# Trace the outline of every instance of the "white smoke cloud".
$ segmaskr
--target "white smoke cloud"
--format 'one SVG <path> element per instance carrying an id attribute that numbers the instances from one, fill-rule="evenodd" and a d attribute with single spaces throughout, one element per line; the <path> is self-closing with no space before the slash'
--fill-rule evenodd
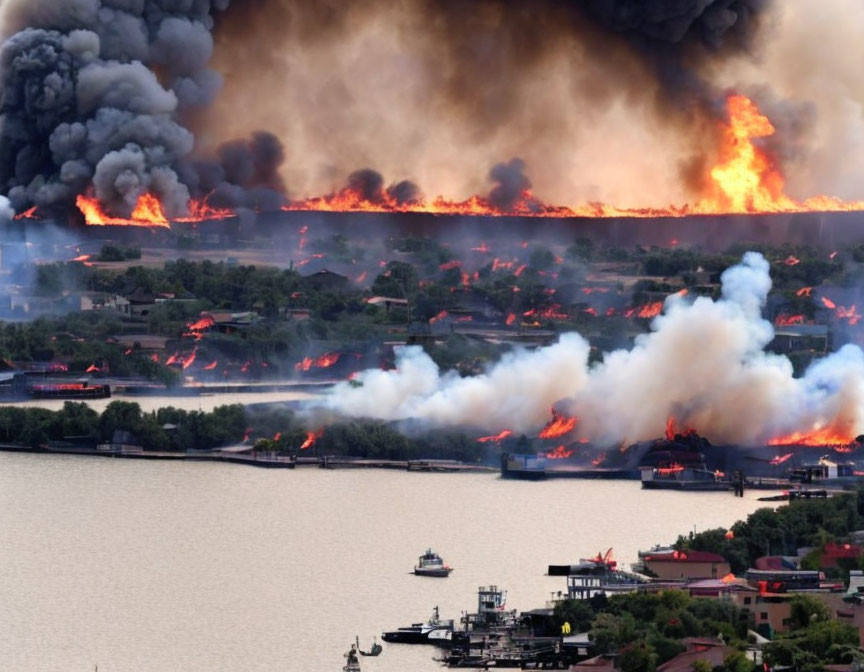
<path id="1" fill-rule="evenodd" d="M 653 321 L 651 332 L 638 338 L 632 349 L 607 353 L 602 363 L 588 367 L 589 344 L 578 334 L 564 334 L 554 346 L 511 353 L 481 375 L 467 378 L 442 373 L 420 347 L 408 347 L 398 350 L 395 371 L 368 370 L 356 377 L 361 386 L 344 383 L 336 386 L 323 405 L 342 415 L 393 420 L 420 419 L 434 425 L 481 425 L 495 432 L 505 429 L 534 432 L 548 420 L 550 406 L 557 404 L 580 418 L 580 435 L 601 443 L 632 442 L 660 437 L 668 417 L 675 417 L 679 426 L 693 427 L 716 443 L 758 443 L 774 436 L 831 429 L 851 439 L 864 429 L 864 352 L 850 345 L 817 362 L 800 378 L 795 378 L 790 360 L 763 350 L 774 337 L 773 326 L 760 315 L 771 287 L 768 262 L 759 253 L 750 253 L 722 275 L 723 295 L 717 302 L 703 296 L 693 300 L 676 295 L 667 299 L 664 313 Z"/>

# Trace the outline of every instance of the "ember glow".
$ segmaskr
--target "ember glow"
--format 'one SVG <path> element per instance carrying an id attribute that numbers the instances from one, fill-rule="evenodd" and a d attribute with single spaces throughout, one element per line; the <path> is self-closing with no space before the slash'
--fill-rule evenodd
<path id="1" fill-rule="evenodd" d="M 774 465 L 778 465 L 782 464 L 791 458 L 795 453 L 787 453 L 779 456 L 776 456 L 769 461 L 769 464 Z"/>

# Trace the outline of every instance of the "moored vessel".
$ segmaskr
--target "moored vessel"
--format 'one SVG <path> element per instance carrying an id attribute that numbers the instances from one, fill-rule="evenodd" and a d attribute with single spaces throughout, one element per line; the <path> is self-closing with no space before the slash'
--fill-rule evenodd
<path id="1" fill-rule="evenodd" d="M 453 631 L 454 623 L 452 619 L 446 620 L 440 619 L 438 607 L 436 606 L 433 611 L 432 617 L 425 623 L 416 623 L 409 626 L 399 628 L 393 631 L 384 632 L 381 637 L 385 642 L 392 643 L 415 644 L 425 644 L 430 643 L 429 638 L 430 633 L 438 631 Z"/>
<path id="2" fill-rule="evenodd" d="M 418 565 L 414 567 L 414 574 L 420 576 L 446 578 L 454 569 L 445 564 L 440 556 L 429 548 L 418 558 Z"/>

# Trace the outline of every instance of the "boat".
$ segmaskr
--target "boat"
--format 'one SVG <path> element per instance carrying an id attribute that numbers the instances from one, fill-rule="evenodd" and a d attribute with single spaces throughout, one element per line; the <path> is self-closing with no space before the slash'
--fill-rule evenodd
<path id="1" fill-rule="evenodd" d="M 389 643 L 418 644 L 424 644 L 431 643 L 429 639 L 430 633 L 442 630 L 448 631 L 453 631 L 453 620 L 440 620 L 438 607 L 436 606 L 433 611 L 432 617 L 425 623 L 416 623 L 409 626 L 399 628 L 396 630 L 382 633 L 382 639 Z"/>
<path id="2" fill-rule="evenodd" d="M 357 639 L 356 647 L 361 656 L 377 656 L 381 654 L 384 648 L 373 639 L 373 644 L 371 648 L 368 652 L 361 650 L 359 644 L 359 636 Z"/>
<path id="3" fill-rule="evenodd" d="M 344 656 L 346 659 L 346 663 L 343 667 L 343 672 L 362 672 L 357 654 L 357 650 L 354 644 L 352 644 L 350 650 Z"/>
<path id="4" fill-rule="evenodd" d="M 418 564 L 414 569 L 414 575 L 423 576 L 445 578 L 453 571 L 452 568 L 444 564 L 442 558 L 429 547 L 424 554 L 419 557 Z"/>
<path id="5" fill-rule="evenodd" d="M 732 486 L 723 473 L 706 468 L 704 455 L 698 451 L 664 450 L 649 453 L 646 458 L 650 458 L 649 463 L 640 466 L 642 488 L 647 489 L 665 489 L 706 491 L 729 490 Z"/>

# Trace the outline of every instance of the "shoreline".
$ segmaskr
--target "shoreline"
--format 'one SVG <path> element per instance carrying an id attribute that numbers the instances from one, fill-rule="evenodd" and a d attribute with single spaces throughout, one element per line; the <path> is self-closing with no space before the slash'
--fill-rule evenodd
<path id="1" fill-rule="evenodd" d="M 218 462 L 265 468 L 294 469 L 298 467 L 315 467 L 323 469 L 386 469 L 419 472 L 462 473 L 499 473 L 498 469 L 494 467 L 451 460 L 422 459 L 406 460 L 385 460 L 358 458 L 346 456 L 297 457 L 266 453 L 248 453 L 245 446 L 243 450 L 227 448 L 222 450 L 181 452 L 133 450 L 127 448 L 105 449 L 78 447 L 63 448 L 41 447 L 36 448 L 14 444 L 0 444 L 0 452 L 128 459 L 177 461 Z"/>

